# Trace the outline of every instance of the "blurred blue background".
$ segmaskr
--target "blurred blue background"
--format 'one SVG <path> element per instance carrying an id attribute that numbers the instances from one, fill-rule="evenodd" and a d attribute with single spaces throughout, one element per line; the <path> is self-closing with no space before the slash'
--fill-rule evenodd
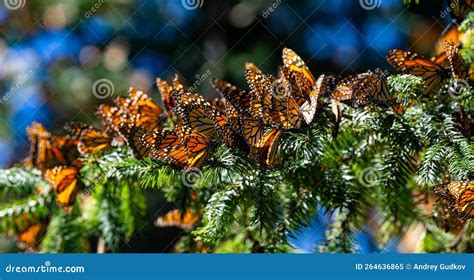
<path id="1" fill-rule="evenodd" d="M 10 166 L 25 157 L 28 147 L 25 129 L 33 121 L 40 121 L 54 131 L 59 131 L 66 121 L 74 120 L 94 124 L 98 121 L 93 114 L 97 105 L 111 100 L 97 98 L 92 93 L 92 85 L 99 79 L 108 79 L 113 83 L 114 91 L 113 96 L 124 95 L 130 85 L 149 92 L 156 101 L 160 98 L 154 84 L 155 77 L 168 78 L 175 73 L 180 74 L 190 85 L 197 84 L 200 92 L 209 97 L 215 94 L 207 81 L 212 77 L 224 78 L 244 87 L 244 61 L 253 61 L 267 72 L 276 72 L 283 46 L 292 48 L 305 60 L 314 74 L 328 73 L 346 75 L 379 67 L 389 69 L 384 59 L 389 49 L 403 48 L 429 55 L 435 41 L 450 19 L 440 14 L 446 6 L 446 2 L 430 0 L 427 4 L 405 6 L 401 0 L 348 1 L 339 0 L 275 1 L 163 0 L 115 1 L 33 1 L 19 0 L 17 6 L 7 5 L 8 0 L 0 4 L 0 167 Z M 309 228 L 296 233 L 292 242 L 302 251 L 312 251 L 317 243 L 325 239 L 323 235 L 329 217 L 317 216 Z M 356 236 L 362 252 L 376 252 L 386 250 L 371 246 L 371 233 L 369 229 Z M 376 3 L 369 7 L 365 3 Z"/>

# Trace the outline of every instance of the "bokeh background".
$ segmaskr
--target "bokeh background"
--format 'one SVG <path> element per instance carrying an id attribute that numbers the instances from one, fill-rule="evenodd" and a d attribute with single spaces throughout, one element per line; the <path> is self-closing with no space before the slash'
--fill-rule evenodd
<path id="1" fill-rule="evenodd" d="M 315 0 L 298 1 L 270 0 L 244 1 L 212 0 L 153 0 L 91 1 L 77 0 L 55 1 L 0 0 L 0 167 L 8 167 L 24 158 L 28 150 L 25 128 L 33 121 L 39 121 L 53 131 L 58 132 L 66 121 L 74 120 L 94 124 L 98 122 L 94 112 L 98 104 L 111 102 L 112 97 L 126 94 L 128 87 L 132 86 L 146 91 L 156 100 L 161 100 L 154 84 L 155 77 L 168 78 L 177 73 L 202 94 L 211 98 L 215 94 L 208 81 L 213 77 L 223 78 L 244 87 L 244 61 L 252 61 L 268 72 L 277 72 L 282 47 L 290 47 L 304 59 L 315 75 L 326 73 L 345 75 L 377 68 L 390 69 L 385 59 L 388 50 L 394 48 L 409 49 L 429 56 L 437 37 L 451 20 L 444 0 L 423 1 L 419 4 L 404 5 L 402 0 Z M 322 214 L 314 218 L 312 226 L 295 233 L 292 242 L 301 251 L 310 251 L 323 239 L 324 227 L 329 217 Z M 372 232 L 369 228 L 356 236 L 362 252 L 402 250 L 398 241 L 389 244 L 388 248 L 376 248 L 371 241 Z M 109 96 L 93 95 L 93 84 L 104 79 L 108 80 L 114 91 Z"/>

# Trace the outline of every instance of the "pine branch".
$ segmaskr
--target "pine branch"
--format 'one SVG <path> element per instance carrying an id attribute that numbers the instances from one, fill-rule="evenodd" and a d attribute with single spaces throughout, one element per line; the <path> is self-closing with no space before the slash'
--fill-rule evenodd
<path id="1" fill-rule="evenodd" d="M 203 217 L 203 226 L 193 232 L 197 239 L 209 244 L 215 244 L 225 237 L 235 212 L 237 209 L 238 201 L 243 190 L 243 188 L 236 185 L 230 185 L 222 190 L 215 192 L 207 203 Z"/>
<path id="2" fill-rule="evenodd" d="M 138 227 L 144 223 L 146 212 L 146 203 L 143 191 L 140 189 L 133 186 L 127 181 L 118 183 L 120 184 L 119 188 L 120 194 L 118 194 L 119 199 L 121 203 L 119 207 L 120 218 L 124 228 L 124 235 L 126 239 L 130 238 L 134 234 Z"/>
<path id="3" fill-rule="evenodd" d="M 330 225 L 326 233 L 326 239 L 324 243 L 314 250 L 322 253 L 326 252 L 341 253 L 355 253 L 355 242 L 354 235 L 351 229 L 350 216 L 348 210 L 342 210 L 335 214 L 334 221 Z"/>
<path id="4" fill-rule="evenodd" d="M 77 205 L 74 210 L 69 213 L 65 212 L 60 209 L 57 210 L 53 218 L 48 226 L 48 229 L 46 235 L 41 243 L 41 252 L 48 253 L 84 253 L 88 251 L 87 242 L 84 229 L 81 222 L 80 213 Z"/>
<path id="5" fill-rule="evenodd" d="M 417 172 L 417 183 L 423 186 L 427 186 L 442 183 L 445 168 L 445 164 L 444 160 L 446 157 L 446 150 L 445 145 L 441 144 L 437 144 L 428 148 L 423 157 L 422 158 L 420 166 Z"/>
<path id="6" fill-rule="evenodd" d="M 257 168 L 254 164 L 238 155 L 231 152 L 231 150 L 221 145 L 212 156 L 207 166 L 200 171 L 198 181 L 194 184 L 199 188 L 219 188 L 219 186 L 224 186 L 230 184 L 240 184 L 249 171 Z"/>
<path id="7" fill-rule="evenodd" d="M 34 194 L 37 189 L 44 191 L 47 191 L 50 187 L 48 182 L 43 179 L 39 170 L 35 169 L 27 169 L 19 167 L 15 167 L 8 169 L 0 169 L 0 192 L 2 196 L 8 195 L 12 195 L 15 197 L 21 197 Z"/>
<path id="8" fill-rule="evenodd" d="M 247 182 L 244 186 L 244 190 L 248 193 L 247 198 L 247 202 L 250 202 L 251 207 L 250 212 L 252 216 L 252 225 L 255 226 L 259 225 L 261 230 L 265 229 L 269 232 L 272 232 L 277 229 L 280 222 L 281 216 L 283 210 L 280 204 L 280 200 L 277 189 L 280 184 L 277 182 L 282 180 L 278 173 L 265 170 L 262 170 L 254 179 L 252 182 Z"/>
<path id="9" fill-rule="evenodd" d="M 15 200 L 8 203 L 3 204 L 0 208 L 0 219 L 1 223 L 0 231 L 7 232 L 8 228 L 11 228 L 14 223 L 15 219 L 25 214 L 30 216 L 34 215 L 37 217 L 47 217 L 52 206 L 51 198 L 47 196 L 42 196 L 32 195 L 27 197 L 20 199 Z"/>
<path id="10" fill-rule="evenodd" d="M 422 96 L 423 90 L 424 82 L 422 78 L 407 74 L 402 74 L 404 75 L 399 75 L 389 76 L 387 80 L 388 80 L 388 84 L 394 94 L 396 101 L 405 107 L 410 106 L 413 100 L 417 100 L 419 96 Z"/>

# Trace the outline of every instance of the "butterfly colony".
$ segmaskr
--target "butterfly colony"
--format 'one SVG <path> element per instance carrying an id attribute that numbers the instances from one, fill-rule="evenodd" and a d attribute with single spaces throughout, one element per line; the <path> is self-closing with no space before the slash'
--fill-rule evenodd
<path id="1" fill-rule="evenodd" d="M 306 65 L 302 58 L 289 48 L 283 48 L 281 66 L 273 74 L 265 72 L 252 62 L 244 63 L 247 87 L 242 88 L 220 79 L 212 79 L 211 84 L 220 97 L 213 99 L 207 99 L 193 89 L 188 88 L 177 74 L 170 80 L 156 78 L 156 85 L 161 94 L 162 106 L 141 90 L 130 88 L 128 93 L 98 107 L 96 114 L 102 123 L 102 127 L 94 127 L 86 124 L 74 122 L 65 125 L 64 134 L 56 135 L 48 131 L 39 123 L 33 123 L 26 131 L 31 144 L 29 155 L 23 162 L 24 166 L 37 169 L 49 183 L 58 207 L 65 212 L 71 211 L 82 187 L 80 172 L 82 167 L 93 158 L 108 153 L 121 146 L 128 146 L 133 152 L 133 157 L 138 160 L 146 159 L 165 163 L 174 170 L 186 172 L 198 172 L 211 162 L 216 149 L 223 145 L 233 153 L 239 154 L 253 162 L 263 170 L 279 169 L 285 159 L 277 156 L 280 143 L 291 133 L 302 133 L 315 124 L 315 120 L 324 112 L 331 116 L 334 125 L 333 137 L 337 139 L 339 123 L 347 117 L 344 111 L 353 108 L 365 108 L 392 112 L 403 116 L 407 104 L 401 104 L 389 85 L 389 72 L 378 69 L 348 76 L 334 76 L 330 74 L 315 75 Z M 464 35 L 454 23 L 447 28 L 436 47 L 432 58 L 426 58 L 416 53 L 398 49 L 389 51 L 386 61 L 399 73 L 420 77 L 425 82 L 421 94 L 427 97 L 459 81 L 467 81 L 470 85 L 474 79 L 474 68 L 471 62 L 465 61 L 460 53 Z M 474 218 L 474 181 L 449 181 L 433 188 L 433 192 L 451 214 L 465 221 Z M 46 230 L 48 220 L 40 220 L 34 216 L 19 216 L 15 222 L 14 233 L 22 243 L 35 244 Z M 192 230 L 202 217 L 202 211 L 183 211 L 176 209 L 156 220 L 156 226 L 176 226 L 186 230 Z M 46 192 L 45 188 L 38 188 L 37 193 Z"/>

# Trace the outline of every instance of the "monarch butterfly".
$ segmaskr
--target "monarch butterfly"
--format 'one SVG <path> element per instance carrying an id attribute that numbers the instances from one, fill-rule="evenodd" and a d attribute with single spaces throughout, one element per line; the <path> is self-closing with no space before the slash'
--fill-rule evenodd
<path id="1" fill-rule="evenodd" d="M 139 159 L 145 158 L 149 155 L 151 150 L 151 147 L 141 140 L 146 134 L 151 135 L 154 131 L 148 131 L 141 127 L 135 125 L 127 126 L 120 126 L 120 133 L 126 137 L 125 141 L 132 150 L 135 157 Z M 160 128 L 155 130 L 160 131 Z"/>
<path id="2" fill-rule="evenodd" d="M 221 80 L 217 79 L 213 79 L 212 84 L 217 91 L 224 96 L 225 101 L 225 115 L 227 116 L 228 122 L 232 124 L 235 132 L 241 132 L 242 121 L 243 117 L 250 117 L 251 96 L 247 91 L 240 89 L 228 82 Z"/>
<path id="3" fill-rule="evenodd" d="M 83 155 L 89 155 L 97 152 L 103 150 L 107 150 L 111 148 L 114 142 L 114 138 L 105 131 L 96 128 L 82 123 L 69 123 L 65 125 L 65 130 L 69 132 L 73 138 L 78 140 L 78 148 L 79 152 Z"/>
<path id="4" fill-rule="evenodd" d="M 217 79 L 213 79 L 212 84 L 215 89 L 224 96 L 226 102 L 230 104 L 234 108 L 229 110 L 232 111 L 235 109 L 240 115 L 249 115 L 250 113 L 251 100 L 251 96 L 249 92 L 245 91 L 246 90 L 239 89 L 235 86 L 225 81 Z M 227 107 L 228 112 L 230 107 Z"/>
<path id="5" fill-rule="evenodd" d="M 200 168 L 209 156 L 213 148 L 208 138 L 203 134 L 197 131 L 193 131 L 191 128 L 180 125 L 175 125 L 174 129 L 177 133 L 178 138 L 179 138 L 183 145 L 187 155 L 188 166 L 192 168 Z"/>
<path id="6" fill-rule="evenodd" d="M 72 210 L 73 204 L 79 190 L 77 183 L 77 177 L 78 173 L 76 168 L 64 166 L 58 166 L 54 168 L 47 170 L 45 175 L 46 179 L 50 181 L 53 187 L 56 192 L 56 201 L 61 207 L 64 211 L 68 211 Z"/>
<path id="7" fill-rule="evenodd" d="M 453 23 L 451 23 L 445 28 L 441 34 L 440 38 L 437 41 L 435 45 L 434 54 L 436 57 L 442 54 L 447 51 L 446 50 L 445 42 L 452 42 L 457 45 L 459 45 L 461 40 L 461 38 L 463 35 L 461 31 L 459 29 L 457 24 Z"/>
<path id="8" fill-rule="evenodd" d="M 280 124 L 282 128 L 298 128 L 302 125 L 303 117 L 299 105 L 294 97 L 295 93 L 294 94 L 293 88 L 289 81 L 284 78 L 283 73 L 277 78 L 271 75 L 267 75 L 267 79 L 271 82 L 270 90 L 272 98 L 271 99 L 271 107 L 266 109 L 270 116 L 273 123 Z"/>
<path id="9" fill-rule="evenodd" d="M 252 63 L 246 63 L 246 79 L 250 88 L 251 98 L 250 111 L 252 116 L 262 121 L 263 123 L 271 125 L 277 128 L 296 128 L 300 127 L 302 118 L 298 105 L 291 95 L 291 85 L 283 76 L 278 79 L 270 75 L 266 75 Z"/>
<path id="10" fill-rule="evenodd" d="M 220 135 L 224 136 L 224 141 L 226 141 L 226 133 L 229 133 L 226 129 L 230 129 L 229 125 L 223 115 L 216 114 L 216 111 L 209 110 L 208 113 L 214 116 L 213 120 L 204 116 L 192 113 L 197 111 L 191 111 L 188 116 L 189 120 L 188 125 L 186 122 L 182 125 L 175 125 L 174 128 L 178 137 L 181 141 L 187 154 L 189 167 L 199 168 L 210 155 L 214 148 L 214 141 L 212 141 L 216 135 Z M 199 111 L 200 114 L 203 111 Z"/>
<path id="11" fill-rule="evenodd" d="M 287 80 L 289 80 L 293 87 L 293 95 L 301 109 L 304 119 L 307 124 L 311 123 L 318 107 L 319 98 L 328 94 L 331 90 L 335 78 L 330 75 L 323 75 L 319 76 L 317 81 L 303 60 L 292 50 L 284 47 L 282 55 L 283 65 L 282 71 Z"/>
<path id="12" fill-rule="evenodd" d="M 309 124 L 311 123 L 314 117 L 319 105 L 319 99 L 322 95 L 326 95 L 326 93 L 330 91 L 331 85 L 333 83 L 334 77 L 329 75 L 322 74 L 318 78 L 314 87 L 314 90 L 311 91 L 309 98 L 309 100 L 305 101 L 300 107 L 301 112 L 306 123 Z"/>
<path id="13" fill-rule="evenodd" d="M 343 102 L 350 102 L 354 107 L 363 106 L 370 104 L 373 104 L 387 106 L 395 104 L 395 100 L 392 96 L 387 84 L 385 74 L 379 71 L 374 72 L 369 72 L 357 74 L 352 76 L 345 77 L 338 82 L 330 97 L 332 99 Z"/>
<path id="14" fill-rule="evenodd" d="M 432 213 L 435 224 L 440 228 L 442 228 L 447 232 L 451 233 L 457 236 L 458 235 L 463 232 L 470 220 L 464 218 L 453 211 L 443 203 L 439 203 L 434 205 L 433 211 Z"/>
<path id="15" fill-rule="evenodd" d="M 224 133 L 221 133 L 225 143 L 231 148 L 236 148 L 245 153 L 249 153 L 249 147 L 243 136 L 243 122 L 244 118 L 251 118 L 250 113 L 250 95 L 247 91 L 240 89 L 233 85 L 222 80 L 214 79 L 212 82 L 214 88 L 225 97 L 225 108 L 224 112 L 228 125 L 224 126 Z"/>
<path id="16" fill-rule="evenodd" d="M 25 230 L 18 234 L 18 240 L 23 243 L 31 245 L 37 244 L 46 231 L 46 225 L 40 222 L 27 227 Z"/>
<path id="17" fill-rule="evenodd" d="M 256 119 L 249 117 L 243 117 L 242 120 L 242 136 L 245 140 L 248 145 L 249 152 L 251 157 L 259 161 L 266 166 L 270 166 L 274 165 L 274 159 L 276 148 L 279 143 L 280 136 L 281 132 L 279 129 L 269 127 L 260 121 Z"/>
<path id="18" fill-rule="evenodd" d="M 445 46 L 446 52 L 445 52 L 448 59 L 450 68 L 452 75 L 455 80 L 464 79 L 469 76 L 470 79 L 474 79 L 474 72 L 464 61 L 459 52 L 457 45 L 452 42 L 445 41 Z"/>
<path id="19" fill-rule="evenodd" d="M 188 156 L 184 145 L 178 136 L 176 131 L 172 130 L 162 130 L 156 129 L 152 131 L 146 132 L 144 130 L 136 129 L 138 141 L 135 143 L 140 146 L 133 148 L 143 157 L 148 156 L 151 158 L 161 160 L 167 162 L 174 167 L 178 169 L 182 169 L 186 167 L 188 163 Z"/>
<path id="20" fill-rule="evenodd" d="M 209 99 L 207 101 L 211 106 L 215 108 L 221 112 L 225 112 L 226 110 L 227 105 L 226 104 L 226 99 L 222 97 L 215 97 L 217 98 Z"/>
<path id="21" fill-rule="evenodd" d="M 175 90 L 168 82 L 159 78 L 156 79 L 156 84 L 161 94 L 161 97 L 163 105 L 169 119 L 174 119 L 175 117 L 173 110 L 174 105 L 173 104 L 171 96 L 172 96 L 172 91 Z"/>
<path id="22" fill-rule="evenodd" d="M 120 135 L 119 129 L 122 125 L 122 124 L 127 122 L 126 112 L 118 107 L 112 106 L 106 104 L 102 104 L 97 108 L 96 114 L 101 120 L 106 130 L 110 133 L 114 133 Z"/>
<path id="23" fill-rule="evenodd" d="M 72 165 L 79 168 L 83 165 L 79 159 L 79 152 L 77 149 L 77 141 L 68 136 L 60 135 L 53 135 L 45 129 L 43 125 L 34 121 L 27 129 L 27 135 L 30 142 L 30 151 L 28 156 L 24 161 L 26 166 L 36 167 L 44 172 L 46 169 L 60 165 Z"/>
<path id="24" fill-rule="evenodd" d="M 449 77 L 449 66 L 446 64 L 447 60 L 446 52 L 430 60 L 427 59 L 415 53 L 403 51 L 404 50 L 391 50 L 388 55 L 387 60 L 392 66 L 399 70 L 413 75 L 422 77 L 425 82 L 424 91 L 425 94 L 430 93 L 441 86 L 444 81 Z"/>
<path id="25" fill-rule="evenodd" d="M 184 230 L 191 230 L 198 221 L 200 217 L 193 213 L 191 209 L 188 209 L 184 212 L 178 209 L 175 209 L 158 218 L 154 224 L 158 227 L 172 227 L 170 226 L 178 227 Z"/>
<path id="26" fill-rule="evenodd" d="M 180 80 L 179 75 L 175 74 L 172 81 L 171 85 L 163 79 L 157 78 L 156 82 L 157 86 L 160 91 L 163 103 L 169 119 L 176 119 L 175 110 L 176 105 L 173 97 L 177 92 L 182 91 L 188 91 Z M 224 107 L 224 104 L 222 103 L 223 99 L 217 98 L 213 99 L 207 100 L 210 104 L 214 106 L 221 111 Z"/>
<path id="27" fill-rule="evenodd" d="M 442 198 L 447 205 L 457 214 L 464 218 L 469 219 L 474 218 L 474 182 L 468 181 L 453 181 L 446 184 L 442 184 L 434 187 L 433 190 L 435 194 Z"/>
<path id="28" fill-rule="evenodd" d="M 235 140 L 242 138 L 246 145 L 239 144 L 239 147 L 243 147 L 242 151 L 250 152 L 250 155 L 261 162 L 266 165 L 273 165 L 274 161 L 275 149 L 278 144 L 280 136 L 280 130 L 268 128 L 266 124 L 258 117 L 260 112 L 265 115 L 264 111 L 257 112 L 261 109 L 255 107 L 255 102 L 249 93 L 234 86 L 229 83 L 219 80 L 213 80 L 213 86 L 222 93 L 228 102 L 226 113 L 229 122 L 234 129 L 236 135 Z M 253 64 L 247 62 L 246 67 L 248 71 L 247 76 L 247 80 L 257 79 L 264 74 Z M 263 91 L 263 87 L 257 83 L 251 84 L 251 90 L 256 88 L 260 91 Z M 273 106 L 267 99 L 268 105 Z"/>
<path id="29" fill-rule="evenodd" d="M 271 166 L 275 164 L 275 156 L 277 148 L 281 135 L 281 131 L 276 129 L 272 129 L 264 134 L 257 142 L 255 146 L 251 146 L 251 155 L 258 160 L 263 164 L 267 166 Z"/>
<path id="30" fill-rule="evenodd" d="M 229 120 L 225 113 L 213 106 L 201 96 L 196 93 L 181 91 L 176 91 L 173 97 L 176 106 L 175 111 L 183 123 L 183 125 L 203 134 L 210 140 L 214 140 L 219 136 L 229 148 L 235 148 L 235 145 L 238 141 L 233 124 L 229 122 Z"/>
<path id="31" fill-rule="evenodd" d="M 19 242 L 29 245 L 34 245 L 38 244 L 46 231 L 47 223 L 45 219 L 41 219 L 35 216 L 31 216 L 25 213 L 21 215 L 14 220 L 14 229 Z"/>
<path id="32" fill-rule="evenodd" d="M 174 111 L 178 117 L 182 122 L 182 127 L 176 125 L 174 129 L 179 129 L 178 134 L 188 152 L 194 149 L 189 155 L 189 162 L 191 167 L 200 166 L 212 150 L 216 139 L 221 138 L 227 146 L 234 149 L 240 141 L 239 136 L 235 129 L 235 124 L 231 123 L 226 113 L 213 106 L 200 95 L 196 93 L 182 90 L 174 92 L 172 97 L 175 105 Z M 203 153 L 197 157 L 196 151 L 199 150 Z M 188 135 L 191 135 L 190 140 L 188 144 Z M 225 106 L 229 108 L 230 103 Z"/>
<path id="33" fill-rule="evenodd" d="M 249 147 L 242 134 L 243 118 L 233 106 L 227 102 L 225 112 L 227 118 L 228 124 L 224 133 L 223 139 L 227 146 L 231 148 L 237 148 L 241 151 L 245 153 L 249 153 Z"/>
<path id="34" fill-rule="evenodd" d="M 122 111 L 126 112 L 125 115 L 128 119 L 124 122 L 128 123 L 132 123 L 145 129 L 150 131 L 156 128 L 162 128 L 162 125 L 165 119 L 163 115 L 163 111 L 147 94 L 142 91 L 137 90 L 132 87 L 129 90 L 129 97 L 124 103 L 123 98 L 116 99 L 115 103 L 119 106 Z"/>
<path id="35" fill-rule="evenodd" d="M 297 88 L 295 99 L 296 99 L 299 106 L 311 96 L 318 95 L 313 91 L 317 91 L 316 84 L 316 80 L 311 72 L 302 59 L 292 50 L 288 48 L 284 48 L 282 54 L 283 66 L 282 71 L 286 79 L 293 85 Z"/>
<path id="36" fill-rule="evenodd" d="M 173 98 L 175 105 L 175 112 L 184 125 L 205 135 L 211 139 L 215 139 L 217 136 L 216 123 L 218 122 L 217 118 L 218 116 L 222 117 L 219 111 L 213 107 L 201 96 L 195 93 L 181 90 L 174 93 Z"/>
<path id="37" fill-rule="evenodd" d="M 303 120 L 307 124 L 311 123 L 318 107 L 319 98 L 327 93 L 329 89 L 329 83 L 333 77 L 322 74 L 317 81 L 304 62 L 295 52 L 288 48 L 284 48 L 282 53 L 283 67 L 280 69 L 278 78 L 268 75 L 263 74 L 261 70 L 251 63 L 246 63 L 246 78 L 252 93 L 251 106 L 255 116 L 264 122 L 278 128 L 299 128 Z"/>
<path id="38" fill-rule="evenodd" d="M 268 81 L 262 71 L 256 66 L 252 63 L 248 62 L 244 64 L 246 69 L 245 77 L 248 85 L 250 89 L 250 97 L 251 95 L 249 111 L 250 115 L 262 121 L 267 124 L 270 123 L 271 120 L 264 108 L 263 105 L 264 104 L 271 106 L 270 95 L 266 95 L 265 90 L 272 84 L 268 84 Z"/>

